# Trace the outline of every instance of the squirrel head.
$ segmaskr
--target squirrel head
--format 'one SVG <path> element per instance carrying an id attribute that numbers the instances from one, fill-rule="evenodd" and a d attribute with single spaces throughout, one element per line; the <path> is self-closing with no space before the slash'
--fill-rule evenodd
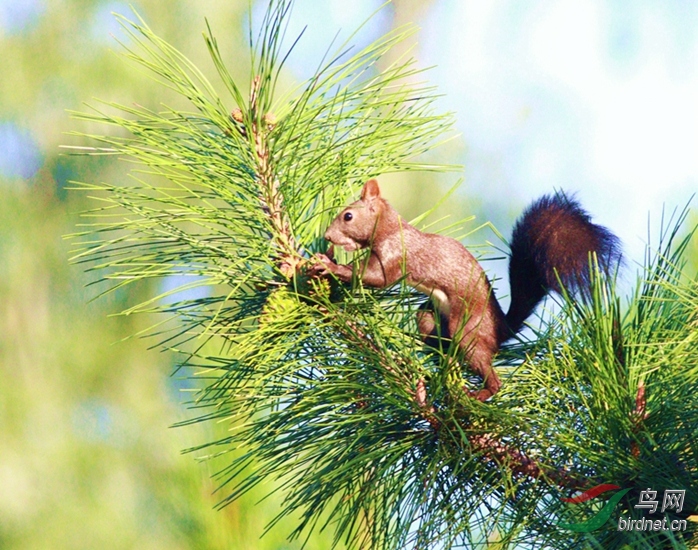
<path id="1" fill-rule="evenodd" d="M 361 193 L 361 198 L 344 209 L 334 220 L 328 228 L 324 238 L 336 245 L 341 246 L 348 251 L 353 251 L 365 248 L 375 241 L 378 231 L 378 223 L 381 215 L 385 209 L 386 202 L 381 198 L 379 186 L 375 178 L 366 182 Z"/>

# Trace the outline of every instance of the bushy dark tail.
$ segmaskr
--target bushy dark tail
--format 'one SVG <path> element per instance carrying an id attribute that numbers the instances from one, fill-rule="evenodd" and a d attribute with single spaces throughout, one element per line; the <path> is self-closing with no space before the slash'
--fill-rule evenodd
<path id="1" fill-rule="evenodd" d="M 621 260 L 620 243 L 618 238 L 605 228 L 592 223 L 590 217 L 581 207 L 578 202 L 562 193 L 549 196 L 544 196 L 532 204 L 523 214 L 515 225 L 510 243 L 511 253 L 509 272 L 511 291 L 511 304 L 505 318 L 511 335 L 521 329 L 525 320 L 550 290 L 560 292 L 560 281 L 566 290 L 587 298 L 590 289 L 589 252 L 595 252 L 601 269 L 607 272 L 614 270 Z"/>

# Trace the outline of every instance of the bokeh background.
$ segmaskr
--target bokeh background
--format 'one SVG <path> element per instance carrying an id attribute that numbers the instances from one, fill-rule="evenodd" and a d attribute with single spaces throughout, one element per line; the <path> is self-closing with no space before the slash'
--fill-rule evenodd
<path id="1" fill-rule="evenodd" d="M 121 32 L 111 12 L 133 16 L 128 2 L 88 0 L 0 0 L 0 549 L 298 548 L 285 541 L 292 519 L 259 538 L 278 509 L 277 497 L 257 502 L 271 487 L 264 487 L 220 512 L 213 509 L 220 497 L 209 477 L 218 465 L 179 451 L 212 438 L 220 426 L 169 427 L 191 415 L 181 404 L 191 383 L 172 373 L 174 358 L 149 348 L 153 342 L 129 337 L 154 322 L 146 316 L 110 316 L 148 295 L 176 286 L 177 281 L 163 281 L 158 288 L 143 285 L 95 299 L 99 290 L 87 285 L 95 276 L 68 262 L 72 244 L 62 236 L 79 231 L 80 212 L 90 206 L 86 196 L 68 190 L 70 180 L 117 182 L 127 177 L 127 165 L 115 159 L 69 156 L 59 145 L 81 143 L 69 132 L 109 131 L 70 119 L 69 110 L 83 110 L 96 99 L 152 106 L 182 102 L 118 55 Z M 698 188 L 698 3 L 686 0 L 620 2 L 596 0 L 574 3 L 559 1 L 396 0 L 371 19 L 354 41 L 360 47 L 394 26 L 415 21 L 421 28 L 412 51 L 422 67 L 436 66 L 425 76 L 444 93 L 438 108 L 456 112 L 458 136 L 440 150 L 437 159 L 464 165 L 461 174 L 393 176 L 382 178 L 388 195 L 408 218 L 428 208 L 461 175 L 465 180 L 455 197 L 437 214 L 476 215 L 473 227 L 489 219 L 507 237 L 516 214 L 533 198 L 556 187 L 575 192 L 591 213 L 624 240 L 627 262 L 622 284 L 631 288 L 647 242 L 656 242 L 662 208 L 682 207 Z M 234 71 L 246 78 L 246 35 L 249 22 L 248 0 L 135 0 L 130 3 L 158 34 L 180 49 L 209 75 L 214 74 L 201 35 L 208 17 Z M 297 81 L 311 74 L 338 30 L 344 38 L 381 6 L 378 0 L 297 0 L 290 35 L 309 25 L 284 78 Z M 496 242 L 494 234 L 484 229 L 470 238 L 474 243 Z M 504 277 L 505 262 L 487 264 L 492 277 Z M 327 548 L 328 535 L 311 538 L 308 548 Z M 251 1 L 253 21 L 265 4 Z"/>

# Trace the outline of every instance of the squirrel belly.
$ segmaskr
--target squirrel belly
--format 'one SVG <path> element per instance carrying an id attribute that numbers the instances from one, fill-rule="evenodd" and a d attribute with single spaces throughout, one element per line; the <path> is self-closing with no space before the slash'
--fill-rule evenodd
<path id="1" fill-rule="evenodd" d="M 315 273 L 331 273 L 344 282 L 351 282 L 355 271 L 366 285 L 380 288 L 390 286 L 404 277 L 409 285 L 430 297 L 435 309 L 422 308 L 417 316 L 419 329 L 427 343 L 437 337 L 454 339 L 472 370 L 483 378 L 484 387 L 473 395 L 482 402 L 495 394 L 502 385 L 492 363 L 492 359 L 503 342 L 521 330 L 525 321 L 549 291 L 561 292 L 562 288 L 587 298 L 590 293 L 589 255 L 595 252 L 600 269 L 608 272 L 621 261 L 619 240 L 605 228 L 594 224 L 576 201 L 561 193 L 543 197 L 529 206 L 515 225 L 510 245 L 511 253 L 509 268 L 511 303 L 508 313 L 504 315 L 481 265 L 461 243 L 449 237 L 421 232 L 404 221 L 381 195 L 377 180 L 369 180 L 363 187 L 360 200 L 345 208 L 328 227 L 324 238 L 348 250 L 371 249 L 368 257 L 360 266 L 338 265 L 325 255 L 317 255 Z"/>

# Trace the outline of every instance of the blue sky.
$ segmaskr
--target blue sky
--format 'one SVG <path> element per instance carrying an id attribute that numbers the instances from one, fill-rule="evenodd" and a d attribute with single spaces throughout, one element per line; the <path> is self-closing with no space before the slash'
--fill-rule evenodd
<path id="1" fill-rule="evenodd" d="M 45 8 L 45 2 L 42 0 L 0 0 L 0 37 L 4 34 L 11 34 L 24 31 L 38 21 Z"/>
<path id="2" fill-rule="evenodd" d="M 668 207 L 683 206 L 698 188 L 698 3 L 687 1 L 654 2 L 647 0 L 632 2 L 589 0 L 585 2 L 490 0 L 435 0 L 419 23 L 417 58 L 423 66 L 436 65 L 426 76 L 445 94 L 440 107 L 456 112 L 457 124 L 467 151 L 459 161 L 465 165 L 462 193 L 483 196 L 490 209 L 513 212 L 540 195 L 561 188 L 575 193 L 598 222 L 605 224 L 621 237 L 630 262 L 642 260 L 649 213 L 656 229 L 664 202 Z M 294 32 L 307 22 L 309 26 L 292 69 L 298 76 L 307 75 L 311 64 L 302 62 L 318 58 L 339 28 L 346 32 L 356 27 L 381 4 L 372 0 L 315 2 L 298 0 L 294 13 Z M 366 38 L 377 36 L 389 19 L 389 11 L 366 29 Z M 499 228 L 507 235 L 509 227 Z"/>
<path id="3" fill-rule="evenodd" d="M 594 0 L 583 2 L 539 2 L 444 0 L 436 2 L 423 26 L 420 55 L 424 63 L 438 65 L 431 76 L 445 94 L 444 104 L 457 113 L 458 127 L 468 149 L 465 159 L 465 189 L 491 196 L 493 201 L 529 201 L 555 187 L 575 191 L 592 214 L 622 237 L 629 258 L 640 260 L 646 239 L 648 211 L 657 222 L 662 204 L 682 206 L 698 188 L 698 4 L 687 2 L 614 2 Z"/>

